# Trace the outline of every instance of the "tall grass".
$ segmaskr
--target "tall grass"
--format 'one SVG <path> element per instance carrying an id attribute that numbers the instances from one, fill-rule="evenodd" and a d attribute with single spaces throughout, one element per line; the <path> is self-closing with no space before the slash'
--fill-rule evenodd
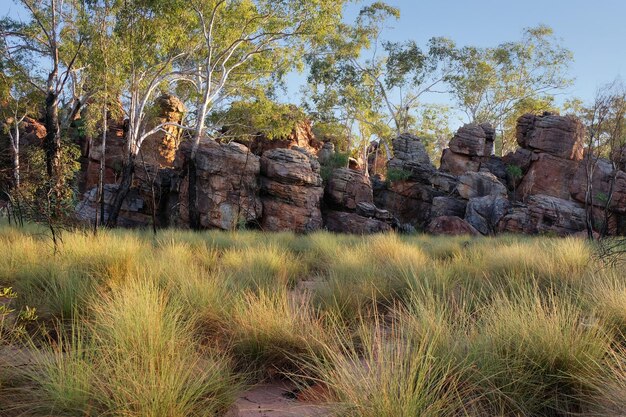
<path id="1" fill-rule="evenodd" d="M 584 240 L 506 236 L 488 238 L 379 235 L 369 237 L 336 235 L 324 232 L 309 235 L 267 234 L 252 231 L 195 233 L 176 230 L 161 231 L 157 236 L 143 231 L 102 231 L 96 236 L 79 230 L 64 233 L 56 252 L 43 231 L 30 226 L 21 230 L 0 225 L 0 287 L 13 287 L 18 294 L 11 323 L 25 306 L 37 307 L 39 326 L 26 326 L 29 342 L 13 337 L 0 340 L 0 348 L 24 353 L 33 359 L 32 365 L 14 368 L 0 359 L 0 405 L 26 413 L 47 415 L 222 416 L 247 383 L 277 379 L 297 380 L 317 401 L 330 403 L 336 416 L 488 415 L 519 416 L 621 415 L 626 407 L 626 273 L 621 269 L 597 265 L 591 248 Z"/>
<path id="2" fill-rule="evenodd" d="M 441 356 L 438 344 L 440 336 L 438 328 L 431 328 L 418 336 L 406 328 L 393 326 L 385 329 L 380 321 L 361 320 L 356 330 L 356 338 L 344 331 L 336 331 L 333 336 L 334 343 L 325 345 L 325 354 L 313 356 L 310 373 L 316 376 L 315 382 L 324 386 L 328 402 L 334 403 L 340 415 L 364 417 L 431 416 L 455 415 L 464 409 L 464 399 L 462 381 L 464 370 L 456 367 L 450 356 Z"/>

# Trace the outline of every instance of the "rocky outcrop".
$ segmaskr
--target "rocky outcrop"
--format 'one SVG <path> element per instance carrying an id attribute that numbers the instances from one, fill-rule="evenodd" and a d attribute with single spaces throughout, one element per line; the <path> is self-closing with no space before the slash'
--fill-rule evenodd
<path id="1" fill-rule="evenodd" d="M 427 222 L 431 215 L 432 200 L 434 191 L 430 186 L 416 182 L 406 181 L 394 181 L 396 182 L 383 183 L 380 188 L 376 187 L 376 196 L 375 201 L 376 205 L 389 211 L 396 217 L 401 224 L 409 224 L 414 227 L 418 228 L 422 228 L 425 222 Z"/>
<path id="2" fill-rule="evenodd" d="M 301 148 L 314 155 L 323 147 L 323 143 L 316 138 L 312 130 L 312 126 L 310 120 L 305 120 L 294 125 L 293 130 L 287 137 L 268 139 L 264 134 L 260 133 L 248 140 L 243 140 L 241 143 L 249 147 L 253 154 L 260 156 L 269 150 L 278 149 L 291 149 L 295 147 Z"/>
<path id="3" fill-rule="evenodd" d="M 479 235 L 478 231 L 464 220 L 455 216 L 444 216 L 432 219 L 426 228 L 427 233 L 435 235 L 447 235 L 451 236 L 460 235 L 467 235 L 474 236 Z"/>
<path id="4" fill-rule="evenodd" d="M 507 188 L 492 174 L 488 172 L 468 172 L 459 177 L 459 182 L 457 186 L 457 191 L 462 198 L 468 199 L 493 195 L 498 196 L 507 197 Z"/>
<path id="5" fill-rule="evenodd" d="M 334 170 L 331 175 L 326 186 L 325 199 L 330 206 L 350 210 L 355 210 L 359 202 L 373 203 L 373 197 L 372 186 L 369 177 L 360 172 L 346 168 L 340 168 Z"/>
<path id="6" fill-rule="evenodd" d="M 461 198 L 448 196 L 439 196 L 434 198 L 431 211 L 431 218 L 439 217 L 454 216 L 464 218 L 467 206 L 467 200 Z"/>
<path id="7" fill-rule="evenodd" d="M 612 163 L 608 160 L 602 158 L 588 161 L 586 157 L 578 167 L 569 184 L 572 198 L 580 203 L 584 203 L 587 199 L 587 189 L 588 177 L 592 178 L 591 185 L 592 194 L 589 200 L 594 206 L 603 208 L 608 206 L 610 210 L 620 213 L 626 213 L 626 172 L 619 170 L 615 170 Z M 588 172 L 593 174 L 588 176 Z"/>
<path id="8" fill-rule="evenodd" d="M 329 231 L 360 234 L 381 232 L 390 230 L 394 219 L 387 210 L 379 209 L 374 203 L 372 185 L 368 176 L 361 172 L 346 168 L 340 168 L 333 171 L 327 183 L 325 191 L 325 200 L 327 208 L 324 214 L 326 227 Z"/>
<path id="9" fill-rule="evenodd" d="M 147 137 L 144 141 L 141 149 L 142 163 L 152 166 L 161 168 L 168 167 L 173 167 L 176 153 L 181 141 L 182 130 L 176 126 L 166 124 L 169 123 L 180 125 L 186 110 L 183 102 L 174 95 L 164 94 L 156 99 L 155 105 L 158 109 L 158 113 L 156 117 L 149 122 L 146 131 L 161 124 L 165 125 L 161 129 L 161 130 Z"/>
<path id="10" fill-rule="evenodd" d="M 521 199 L 525 199 L 531 195 L 542 194 L 568 200 L 570 196 L 570 183 L 579 165 L 573 160 L 559 158 L 547 153 L 541 153 L 533 155 L 533 160 L 526 174 L 519 185 L 518 190 Z"/>
<path id="11" fill-rule="evenodd" d="M 20 164 L 22 176 L 28 175 L 30 163 L 28 150 L 34 147 L 41 147 L 46 135 L 46 129 L 44 124 L 30 117 L 25 117 L 20 126 L 19 132 L 20 134 Z M 8 132 L 14 128 L 14 118 L 10 118 L 0 122 L 0 188 L 6 189 L 3 185 L 13 183 L 13 158 L 14 156 Z"/>
<path id="12" fill-rule="evenodd" d="M 205 139 L 200 142 L 196 155 L 197 183 L 196 191 L 197 199 L 197 206 L 200 216 L 200 226 L 207 228 L 216 228 L 224 230 L 232 230 L 239 226 L 255 222 L 262 217 L 262 204 L 259 193 L 260 158 L 249 151 L 247 147 L 233 142 L 226 144 L 221 144 L 209 139 Z M 189 224 L 189 208 L 188 204 L 189 178 L 184 178 L 180 185 L 178 214 L 182 224 Z M 180 172 L 184 172 L 184 167 L 191 151 L 191 144 L 187 142 L 180 147 L 176 160 L 176 165 Z"/>
<path id="13" fill-rule="evenodd" d="M 449 144 L 449 148 L 453 153 L 471 156 L 489 156 L 493 147 L 493 132 L 491 127 L 489 127 L 489 141 L 487 140 L 488 132 L 481 126 L 473 124 L 467 124 L 460 128 Z"/>
<path id="14" fill-rule="evenodd" d="M 403 134 L 392 141 L 394 156 L 387 164 L 388 176 L 392 176 L 399 177 L 410 182 L 417 182 L 429 185 L 431 176 L 435 173 L 435 167 L 431 164 L 430 159 L 424 145 L 419 137 L 407 134 Z"/>
<path id="15" fill-rule="evenodd" d="M 118 226 L 130 228 L 143 227 L 152 223 L 152 219 L 151 213 L 145 209 L 148 207 L 146 202 L 135 188 L 130 191 L 128 196 L 123 202 L 119 216 Z M 86 193 L 84 197 L 77 206 L 75 212 L 78 219 L 89 223 L 94 221 L 97 216 L 101 216 L 101 209 L 98 203 L 97 192 L 97 188 L 94 187 Z M 104 187 L 103 199 L 104 207 L 104 218 L 100 222 L 106 222 L 118 187 L 116 184 L 106 184 Z"/>
<path id="16" fill-rule="evenodd" d="M 392 227 L 389 223 L 373 218 L 364 217 L 356 213 L 335 211 L 326 211 L 325 216 L 326 228 L 330 231 L 335 232 L 357 234 L 371 234 L 391 231 Z"/>
<path id="17" fill-rule="evenodd" d="M 518 144 L 523 148 L 546 153 L 559 158 L 580 161 L 583 157 L 585 128 L 581 121 L 574 117 L 562 116 L 547 112 L 540 116 L 532 114 L 527 114 L 519 118 L 516 130 L 516 136 Z"/>
<path id="18" fill-rule="evenodd" d="M 330 163 L 335 153 L 335 145 L 331 142 L 325 142 L 322 147 L 319 151 L 317 157 L 318 155 L 318 160 L 321 165 L 325 165 Z"/>
<path id="19" fill-rule="evenodd" d="M 228 230 L 244 224 L 268 231 L 292 231 L 303 233 L 325 228 L 335 232 L 363 234 L 396 230 L 405 231 L 418 229 L 437 234 L 547 233 L 557 235 L 576 234 L 586 229 L 585 202 L 592 201 L 593 207 L 589 212 L 596 230 L 612 234 L 626 233 L 626 172 L 620 169 L 619 161 L 585 157 L 582 151 L 584 129 L 577 119 L 548 114 L 521 117 L 517 129 L 519 149 L 502 158 L 492 155 L 495 131 L 488 125 L 464 125 L 457 133 L 444 153 L 439 171 L 432 165 L 422 139 L 405 133 L 393 140 L 393 158 L 386 162 L 386 173 L 369 176 L 372 171 L 358 161 L 352 167 L 334 168 L 334 146 L 329 142 L 314 148 L 306 129 L 293 135 L 303 137 L 307 147 L 296 146 L 300 139 L 268 145 L 257 142 L 255 150 L 265 149 L 260 157 L 240 143 L 221 144 L 208 139 L 202 140 L 197 156 L 197 202 L 202 227 Z M 152 171 L 146 170 L 150 182 L 139 174 L 129 197 L 122 210 L 121 225 L 134 226 L 154 222 L 187 225 L 189 186 L 184 167 L 190 151 L 188 142 L 178 147 L 174 168 L 170 168 L 165 148 L 154 148 Z M 124 126 L 112 122 L 105 164 L 107 184 L 105 199 L 105 211 L 115 190 L 116 165 L 124 158 Z M 78 215 L 91 219 L 96 213 L 95 191 L 87 193 Z M 96 168 L 103 159 L 96 142 L 89 150 L 90 161 Z M 171 118 L 181 107 L 162 104 L 161 109 L 169 109 Z M 591 187 L 586 184 L 591 167 L 593 172 Z M 324 163 L 324 185 L 319 161 Z"/>
<path id="20" fill-rule="evenodd" d="M 585 211 L 582 205 L 572 201 L 563 200 L 556 197 L 544 195 L 534 195 L 529 197 L 526 203 L 517 203 L 513 207 L 500 221 L 497 229 L 501 232 L 531 234 L 546 233 L 564 236 L 585 230 L 586 225 L 585 218 Z"/>
<path id="21" fill-rule="evenodd" d="M 90 190 L 98 185 L 101 164 L 104 164 L 104 184 L 116 184 L 121 172 L 127 151 L 126 149 L 125 126 L 123 121 L 110 119 L 107 124 L 106 145 L 104 154 L 101 140 L 91 140 L 88 146 L 88 160 L 83 182 L 83 190 Z"/>
<path id="22" fill-rule="evenodd" d="M 500 220 L 507 214 L 511 204 L 506 196 L 498 195 L 485 195 L 487 196 L 471 198 L 467 204 L 465 215 L 464 214 L 465 221 L 471 225 L 483 235 L 492 235 L 496 233 Z"/>
<path id="23" fill-rule="evenodd" d="M 494 145 L 495 131 L 491 125 L 487 124 L 467 124 L 460 128 L 450 142 L 448 149 L 443 151 L 440 168 L 443 172 L 448 172 L 454 175 L 460 175 L 472 171 L 476 172 L 480 170 L 482 166 L 485 162 L 490 160 Z"/>
<path id="24" fill-rule="evenodd" d="M 431 181 L 437 174 L 435 167 L 431 164 L 430 159 L 424 145 L 419 137 L 408 134 L 404 134 L 392 141 L 394 156 L 387 164 L 387 180 L 378 182 L 374 188 L 376 205 L 391 212 L 396 219 L 402 224 L 406 224 L 416 228 L 423 228 L 430 218 L 433 198 L 440 193 L 433 188 Z"/>
<path id="25" fill-rule="evenodd" d="M 322 228 L 321 202 L 323 195 L 322 180 L 320 174 L 320 165 L 316 158 L 303 149 L 295 147 L 291 149 L 276 149 L 265 152 L 261 158 L 261 199 L 263 206 L 263 212 L 261 220 L 261 229 L 269 231 L 285 231 L 308 232 Z"/>

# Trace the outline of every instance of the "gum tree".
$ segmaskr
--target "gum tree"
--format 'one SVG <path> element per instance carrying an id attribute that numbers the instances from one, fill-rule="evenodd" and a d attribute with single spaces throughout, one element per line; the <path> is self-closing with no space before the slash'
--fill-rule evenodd
<path id="1" fill-rule="evenodd" d="M 67 91 L 76 73 L 80 55 L 83 51 L 84 39 L 76 24 L 80 3 L 72 0 L 21 0 L 16 2 L 28 12 L 26 20 L 4 19 L 0 25 L 0 31 L 5 47 L 3 49 L 4 59 L 15 63 L 14 67 L 19 69 L 21 79 L 41 92 L 44 98 L 46 136 L 44 143 L 47 174 L 50 180 L 50 187 L 56 196 L 55 215 L 59 213 L 65 178 L 62 165 L 62 133 L 79 110 L 81 102 Z M 63 109 L 65 117 L 60 116 Z M 63 100 L 65 94 L 67 99 Z"/>
<path id="2" fill-rule="evenodd" d="M 343 25 L 339 36 L 327 45 L 325 54 L 311 57 L 306 106 L 323 123 L 342 123 L 350 136 L 355 132 L 360 138 L 358 147 L 365 149 L 374 138 L 380 139 L 390 156 L 387 142 L 392 136 L 408 131 L 416 121 L 416 111 L 420 105 L 420 101 L 425 94 L 439 91 L 444 84 L 451 69 L 451 60 L 454 55 L 454 44 L 445 38 L 430 38 L 426 49 L 422 49 L 415 41 L 399 42 L 385 42 L 379 39 L 387 21 L 399 18 L 399 11 L 381 2 L 377 2 L 362 9 L 354 25 Z M 365 151 L 362 158 L 368 158 Z"/>
<path id="3" fill-rule="evenodd" d="M 553 95 L 571 85 L 571 80 L 565 75 L 572 58 L 572 52 L 561 46 L 552 29 L 544 25 L 525 29 L 521 41 L 504 43 L 492 48 L 467 47 L 460 49 L 455 60 L 455 70 L 448 79 L 451 92 L 458 105 L 466 115 L 469 122 L 479 123 L 488 122 L 495 126 L 500 133 L 501 149 L 506 151 L 514 147 L 514 135 L 505 135 L 507 122 L 512 120 L 512 115 L 540 109 L 550 110 Z"/>
<path id="4" fill-rule="evenodd" d="M 208 118 L 216 110 L 232 101 L 258 97 L 280 81 L 288 71 L 302 67 L 304 55 L 319 48 L 334 33 L 341 18 L 345 0 L 241 0 L 237 1 L 219 0 L 204 1 L 194 0 L 186 3 L 189 10 L 184 19 L 186 27 L 190 28 L 190 42 L 192 49 L 185 64 L 180 67 L 186 76 L 185 85 L 190 87 L 190 101 L 193 109 L 191 119 L 182 127 L 189 131 L 192 143 L 186 169 L 189 181 L 189 217 L 192 228 L 198 228 L 200 224 L 196 198 L 196 155 L 201 139 L 215 132 L 212 125 L 207 125 Z"/>

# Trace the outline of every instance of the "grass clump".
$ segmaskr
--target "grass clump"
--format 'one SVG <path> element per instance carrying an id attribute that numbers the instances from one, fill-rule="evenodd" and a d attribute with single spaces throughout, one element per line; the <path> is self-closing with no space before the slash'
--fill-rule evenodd
<path id="1" fill-rule="evenodd" d="M 485 238 L 380 235 L 372 236 L 345 236 L 322 232 L 302 236 L 290 233 L 161 231 L 156 235 L 141 231 L 100 231 L 96 237 L 83 230 L 65 231 L 56 251 L 40 229 L 0 227 L 0 288 L 12 287 L 18 295 L 0 313 L 0 408 L 18 415 L 223 416 L 247 382 L 295 380 L 316 402 L 327 402 L 332 413 L 341 416 L 523 416 L 625 415 L 626 411 L 626 274 L 618 266 L 599 264 L 586 240 L 509 236 Z M 15 356 L 29 359 L 17 366 Z"/>
<path id="2" fill-rule="evenodd" d="M 469 340 L 469 359 L 478 371 L 477 381 L 488 389 L 483 393 L 493 409 L 510 415 L 543 416 L 561 416 L 591 413 L 590 406 L 599 403 L 603 396 L 603 390 L 611 384 L 613 364 L 606 356 L 612 352 L 610 339 L 601 327 L 588 324 L 570 301 L 550 297 L 546 299 L 535 294 L 524 294 L 512 300 L 504 296 L 497 298 L 484 314 L 484 318 Z"/>
<path id="3" fill-rule="evenodd" d="M 308 298 L 291 296 L 284 289 L 273 292 L 246 293 L 238 301 L 234 308 L 230 329 L 233 355 L 237 358 L 240 368 L 249 372 L 257 379 L 266 379 L 301 372 L 303 360 L 307 358 L 310 352 L 317 352 L 326 336 L 322 321 L 311 311 Z"/>

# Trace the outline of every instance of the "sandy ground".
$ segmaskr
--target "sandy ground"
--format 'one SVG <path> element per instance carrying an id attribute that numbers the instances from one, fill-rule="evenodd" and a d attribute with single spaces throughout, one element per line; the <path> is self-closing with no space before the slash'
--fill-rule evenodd
<path id="1" fill-rule="evenodd" d="M 235 404 L 226 417 L 328 417 L 332 416 L 329 407 L 321 405 L 317 405 L 299 401 L 295 399 L 293 395 L 290 395 L 294 388 L 287 383 L 270 383 L 256 386 L 241 394 Z"/>

